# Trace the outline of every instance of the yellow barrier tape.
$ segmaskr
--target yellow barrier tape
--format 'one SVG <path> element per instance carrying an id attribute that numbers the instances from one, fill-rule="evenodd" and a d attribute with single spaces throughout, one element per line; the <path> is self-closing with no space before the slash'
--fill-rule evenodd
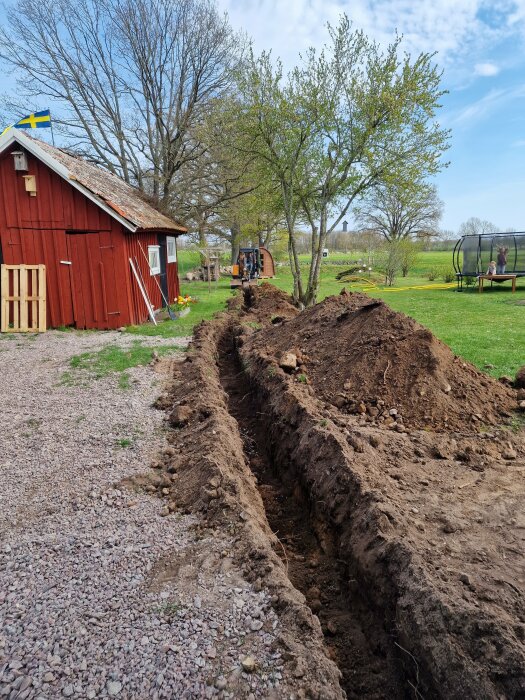
<path id="1" fill-rule="evenodd" d="M 400 287 L 396 288 L 390 287 L 386 287 L 381 289 L 374 284 L 367 281 L 363 281 L 363 289 L 376 289 L 382 292 L 396 292 L 412 290 L 443 290 L 452 288 L 456 286 L 456 282 L 451 283 L 439 284 L 423 285 Z M 353 279 L 351 283 L 355 283 Z"/>
<path id="2" fill-rule="evenodd" d="M 385 288 L 380 291 L 384 292 L 394 292 L 410 290 L 443 290 L 452 288 L 456 286 L 456 282 L 452 283 L 439 285 L 427 285 L 411 286 L 395 288 Z"/>
<path id="3" fill-rule="evenodd" d="M 347 285 L 351 285 L 362 286 L 363 288 L 370 289 L 376 288 L 377 290 L 377 285 L 369 279 L 355 276 L 356 277 L 352 276 L 346 280 L 337 280 L 341 283 Z"/>

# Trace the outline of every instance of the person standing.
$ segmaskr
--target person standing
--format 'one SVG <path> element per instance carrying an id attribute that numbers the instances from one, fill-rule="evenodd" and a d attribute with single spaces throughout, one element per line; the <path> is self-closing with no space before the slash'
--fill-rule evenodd
<path id="1" fill-rule="evenodd" d="M 498 249 L 497 261 L 496 274 L 505 274 L 507 261 L 508 247 L 499 246 Z"/>
<path id="2" fill-rule="evenodd" d="M 246 272 L 246 259 L 245 254 L 241 252 L 239 256 L 239 273 L 241 280 L 245 278 Z"/>
<path id="3" fill-rule="evenodd" d="M 248 253 L 246 257 L 246 262 L 247 278 L 249 281 L 252 277 L 253 269 L 253 261 L 252 254 Z"/>

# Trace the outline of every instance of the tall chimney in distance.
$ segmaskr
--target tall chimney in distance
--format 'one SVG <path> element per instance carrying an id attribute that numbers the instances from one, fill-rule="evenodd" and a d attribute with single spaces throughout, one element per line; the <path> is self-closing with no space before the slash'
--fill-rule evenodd
<path id="1" fill-rule="evenodd" d="M 345 234 L 348 230 L 348 223 L 345 219 L 345 221 L 343 221 L 343 231 Z"/>

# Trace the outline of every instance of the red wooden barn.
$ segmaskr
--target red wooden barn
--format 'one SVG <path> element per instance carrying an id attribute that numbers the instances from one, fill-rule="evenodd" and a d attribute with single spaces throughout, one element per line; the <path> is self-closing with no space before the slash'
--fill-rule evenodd
<path id="1" fill-rule="evenodd" d="M 108 329 L 144 322 L 148 317 L 147 298 L 155 310 L 165 306 L 161 292 L 171 303 L 179 293 L 176 240 L 186 229 L 161 213 L 144 200 L 139 192 L 116 176 L 65 151 L 12 129 L 0 138 L 0 263 L 11 265 L 45 264 L 47 280 L 47 326 Z"/>

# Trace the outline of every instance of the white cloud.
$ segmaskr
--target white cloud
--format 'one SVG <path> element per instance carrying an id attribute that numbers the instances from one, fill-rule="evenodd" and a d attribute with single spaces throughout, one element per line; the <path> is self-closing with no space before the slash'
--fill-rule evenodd
<path id="1" fill-rule="evenodd" d="M 437 59 L 441 65 L 455 69 L 458 57 L 472 61 L 509 34 L 522 31 L 525 24 L 525 0 L 434 0 L 430 1 L 396 0 L 218 0 L 219 6 L 228 12 L 234 26 L 245 29 L 253 39 L 257 50 L 272 48 L 275 54 L 283 58 L 285 65 L 294 63 L 298 53 L 311 45 L 320 47 L 327 39 L 326 22 L 336 23 L 339 16 L 345 11 L 355 25 L 383 44 L 391 41 L 396 30 L 404 36 L 404 47 L 411 53 L 438 51 Z M 480 66 L 493 64 L 479 62 Z"/>
<path id="2" fill-rule="evenodd" d="M 493 63 L 488 62 L 486 63 L 479 63 L 475 65 L 475 74 L 482 77 L 491 77 L 497 75 L 500 71 L 499 67 Z"/>
<path id="3" fill-rule="evenodd" d="M 474 121 L 478 121 L 500 110 L 512 100 L 525 97 L 525 85 L 519 85 L 509 89 L 504 89 L 492 90 L 478 100 L 463 108 L 452 117 L 449 122 L 450 125 L 471 125 Z"/>

